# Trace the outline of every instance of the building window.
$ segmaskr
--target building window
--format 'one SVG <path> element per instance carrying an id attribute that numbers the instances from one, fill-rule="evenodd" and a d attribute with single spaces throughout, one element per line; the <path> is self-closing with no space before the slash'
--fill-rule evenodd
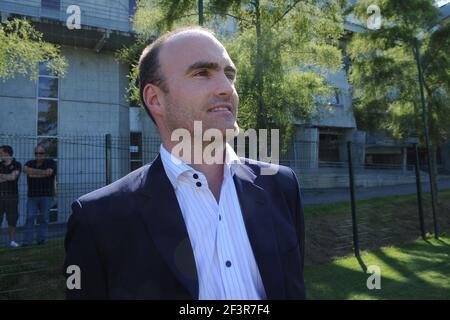
<path id="1" fill-rule="evenodd" d="M 57 151 L 58 142 L 57 138 L 58 130 L 58 104 L 59 92 L 58 88 L 59 84 L 59 79 L 47 68 L 47 62 L 41 62 L 39 65 L 39 76 L 37 86 L 37 143 L 44 147 L 49 157 L 57 161 L 58 149 Z M 56 202 L 50 210 L 49 222 L 54 222 L 58 221 L 58 210 Z"/>
<path id="2" fill-rule="evenodd" d="M 319 135 L 319 166 L 326 167 L 335 166 L 339 165 L 340 158 L 340 154 L 339 150 L 340 146 L 340 135 L 326 132 L 324 133 L 321 132 Z"/>
<path id="3" fill-rule="evenodd" d="M 130 171 L 133 171 L 139 168 L 143 165 L 142 156 L 142 133 L 140 132 L 130 132 Z"/>
<path id="4" fill-rule="evenodd" d="M 38 143 L 43 144 L 47 151 L 49 157 L 57 158 L 58 110 L 58 100 L 59 96 L 58 91 L 59 80 L 47 67 L 47 62 L 41 62 L 39 65 L 39 75 L 37 88 L 37 131 Z"/>
<path id="5" fill-rule="evenodd" d="M 37 132 L 38 136 L 57 136 L 57 105 L 58 107 L 57 101 L 53 100 L 39 99 L 38 102 L 38 122 L 37 127 L 38 131 Z"/>
<path id="6" fill-rule="evenodd" d="M 43 9 L 58 10 L 59 12 L 60 8 L 60 0 L 41 0 L 41 6 Z"/>

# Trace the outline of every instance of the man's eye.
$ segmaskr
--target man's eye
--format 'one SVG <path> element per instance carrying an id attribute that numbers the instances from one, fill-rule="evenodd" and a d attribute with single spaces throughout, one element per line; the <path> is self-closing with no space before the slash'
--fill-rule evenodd
<path id="1" fill-rule="evenodd" d="M 203 70 L 201 71 L 196 72 L 192 75 L 197 76 L 207 76 L 209 75 L 207 70 Z"/>
<path id="2" fill-rule="evenodd" d="M 233 73 L 226 73 L 227 78 L 231 80 L 235 80 L 235 74 Z"/>

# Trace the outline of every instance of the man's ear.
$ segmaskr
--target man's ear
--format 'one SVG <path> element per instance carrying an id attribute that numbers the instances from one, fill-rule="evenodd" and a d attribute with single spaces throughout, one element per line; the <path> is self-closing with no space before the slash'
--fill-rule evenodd
<path id="1" fill-rule="evenodd" d="M 163 111 L 163 109 L 161 103 L 160 104 L 161 91 L 158 87 L 152 84 L 148 84 L 144 87 L 143 92 L 143 98 L 147 108 L 148 108 L 154 119 L 156 115 L 161 115 Z"/>

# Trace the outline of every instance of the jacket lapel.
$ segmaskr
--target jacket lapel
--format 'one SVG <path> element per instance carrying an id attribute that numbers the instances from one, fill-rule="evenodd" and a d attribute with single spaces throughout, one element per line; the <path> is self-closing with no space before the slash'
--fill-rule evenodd
<path id="1" fill-rule="evenodd" d="M 147 198 L 142 204 L 140 208 L 140 213 L 153 240 L 155 245 L 173 272 L 181 282 L 189 291 L 193 299 L 198 299 L 198 279 L 195 261 L 191 244 L 182 214 L 173 188 L 165 172 L 159 154 L 142 178 L 142 182 L 139 188 L 139 193 Z"/>
<path id="2" fill-rule="evenodd" d="M 274 228 L 273 215 L 277 211 L 270 202 L 270 195 L 262 188 L 254 183 L 256 177 L 253 173 L 250 168 L 243 164 L 238 166 L 235 172 L 234 180 L 247 232 L 260 273 L 268 299 L 285 299 L 285 293 L 284 280 L 278 248 L 278 244 Z"/>

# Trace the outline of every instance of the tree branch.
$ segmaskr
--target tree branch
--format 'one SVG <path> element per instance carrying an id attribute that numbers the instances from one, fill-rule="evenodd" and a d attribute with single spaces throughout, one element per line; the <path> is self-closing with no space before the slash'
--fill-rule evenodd
<path id="1" fill-rule="evenodd" d="M 237 20 L 243 21 L 245 22 L 252 23 L 252 21 L 250 20 L 227 13 L 221 13 L 209 11 L 205 11 L 204 13 L 206 14 L 217 15 L 222 15 L 231 17 Z M 178 17 L 180 18 L 186 18 L 199 15 L 197 14 L 199 13 L 191 13 L 193 14 L 189 14 Z"/>
<path id="2" fill-rule="evenodd" d="M 298 0 L 296 1 L 286 9 L 286 11 L 273 23 L 271 27 L 273 27 L 283 19 L 300 1 L 301 3 L 301 0 Z"/>

